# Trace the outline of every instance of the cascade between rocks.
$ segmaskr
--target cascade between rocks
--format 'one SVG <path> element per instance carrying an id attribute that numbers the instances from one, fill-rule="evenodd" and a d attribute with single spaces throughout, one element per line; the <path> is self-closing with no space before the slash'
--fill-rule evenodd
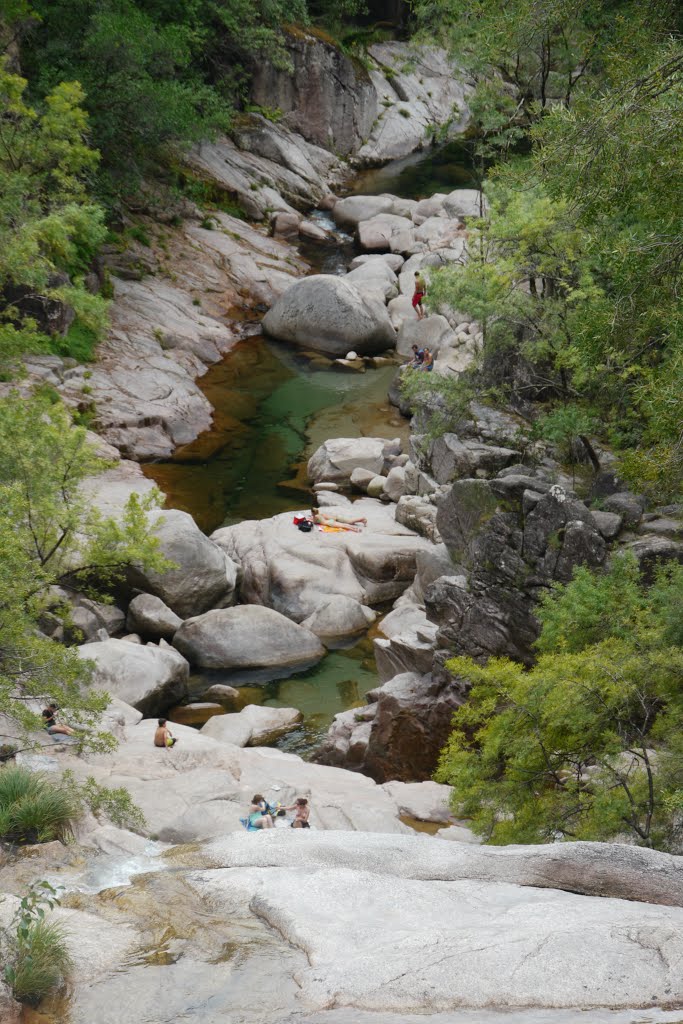
<path id="1" fill-rule="evenodd" d="M 487 848 L 450 814 L 447 787 L 428 781 L 465 686 L 442 668 L 449 652 L 529 658 L 537 628 L 532 608 L 539 591 L 581 564 L 602 565 L 610 544 L 627 542 L 644 562 L 679 542 L 605 475 L 604 512 L 591 512 L 556 462 L 529 455 L 520 420 L 472 402 L 470 419 L 431 445 L 401 416 L 395 378 L 413 343 L 433 349 L 436 373 L 457 374 L 468 366 L 482 342 L 478 327 L 447 308 L 418 324 L 410 302 L 415 271 L 466 259 L 467 221 L 483 209 L 460 150 L 415 158 L 415 124 L 391 106 L 400 102 L 421 127 L 452 109 L 454 88 L 463 106 L 468 90 L 438 51 L 420 51 L 408 67 L 401 43 L 373 47 L 374 72 L 344 96 L 369 134 L 364 142 L 332 126 L 369 163 L 401 158 L 339 200 L 343 168 L 320 143 L 297 133 L 295 92 L 268 80 L 288 118 L 280 127 L 257 116 L 235 138 L 200 146 L 190 159 L 237 196 L 255 221 L 269 215 L 272 233 L 229 214 L 192 211 L 160 248 L 119 259 L 113 329 L 88 380 L 99 419 L 97 445 L 118 464 L 88 485 L 88 497 L 106 513 L 158 483 L 169 499 L 154 517 L 161 548 L 178 568 L 165 574 L 134 572 L 120 609 L 77 598 L 73 619 L 87 638 L 79 653 L 96 663 L 96 682 L 113 695 L 102 724 L 119 739 L 118 751 L 81 758 L 47 747 L 26 762 L 127 788 L 148 819 L 145 837 L 88 819 L 71 849 L 53 842 L 17 862 L 0 862 L 0 889 L 12 894 L 37 874 L 67 890 L 57 917 L 66 925 L 76 968 L 71 989 L 23 1016 L 24 1024 L 291 1022 L 314 1024 L 416 1024 L 426 1015 L 442 1024 L 628 1024 L 680 1022 L 683 987 L 677 965 L 683 955 L 683 871 L 679 858 L 614 843 Z M 255 791 L 289 806 L 299 794 L 311 799 L 312 830 L 246 834 L 238 819 Z M 367 519 L 361 532 L 299 533 L 292 514 L 310 506 L 311 490 L 325 514 Z M 36 357 L 28 367 L 76 405 L 82 401 L 83 369 Z M 322 75 L 342 57 L 295 38 L 293 81 L 305 63 Z M 179 742 L 172 751 L 153 748 L 154 715 L 170 713 Z M 0 903 L 0 926 L 12 918 L 15 896 Z M 368 114 L 373 96 L 384 112 L 374 123 Z M 324 116 L 312 128 L 324 136 Z"/>

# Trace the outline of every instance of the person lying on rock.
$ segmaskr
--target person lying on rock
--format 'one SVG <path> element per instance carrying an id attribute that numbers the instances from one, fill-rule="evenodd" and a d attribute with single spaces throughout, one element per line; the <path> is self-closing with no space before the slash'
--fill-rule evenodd
<path id="1" fill-rule="evenodd" d="M 58 710 L 58 705 L 51 701 L 41 713 L 44 720 L 43 727 L 49 735 L 67 735 L 71 736 L 76 734 L 76 730 L 66 725 L 57 723 L 56 714 Z"/>
<path id="2" fill-rule="evenodd" d="M 301 797 L 296 800 L 294 805 L 284 808 L 287 811 L 296 810 L 296 815 L 294 820 L 291 825 L 292 828 L 310 828 L 309 820 L 310 810 L 307 799 Z"/>
<path id="3" fill-rule="evenodd" d="M 313 507 L 311 510 L 311 516 L 314 523 L 323 526 L 327 526 L 354 532 L 361 532 L 358 524 L 367 525 L 367 519 L 363 517 L 351 517 L 337 513 L 336 517 L 332 517 L 321 511 L 319 508 Z"/>
<path id="4" fill-rule="evenodd" d="M 414 275 L 415 279 L 415 288 L 412 300 L 412 305 L 416 312 L 419 321 L 426 315 L 421 302 L 426 294 L 427 289 L 425 279 L 419 271 L 416 271 Z"/>
<path id="5" fill-rule="evenodd" d="M 267 803 L 261 794 L 255 794 L 252 799 L 248 814 L 248 827 L 253 828 L 273 828 L 273 821 L 270 815 Z"/>
<path id="6" fill-rule="evenodd" d="M 161 717 L 158 721 L 158 726 L 155 732 L 154 739 L 154 743 L 155 747 L 173 747 L 177 741 L 177 738 L 173 737 L 167 725 L 167 720 Z"/>

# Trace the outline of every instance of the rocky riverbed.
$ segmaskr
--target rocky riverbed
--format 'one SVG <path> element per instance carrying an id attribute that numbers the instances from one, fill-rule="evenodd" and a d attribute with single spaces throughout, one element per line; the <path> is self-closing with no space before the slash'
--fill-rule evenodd
<path id="1" fill-rule="evenodd" d="M 528 662 L 537 632 L 534 603 L 553 582 L 568 580 L 575 565 L 601 566 L 618 546 L 632 550 L 646 568 L 656 557 L 683 558 L 682 528 L 674 510 L 647 510 L 640 497 L 625 492 L 604 452 L 589 485 L 568 476 L 551 454 L 532 444 L 522 419 L 474 403 L 455 431 L 431 442 L 414 421 L 411 437 L 327 437 L 309 454 L 307 484 L 325 513 L 368 520 L 361 533 L 298 532 L 289 511 L 222 526 L 207 537 L 189 513 L 170 508 L 153 513 L 161 548 L 177 567 L 163 574 L 136 570 L 114 607 L 76 596 L 73 617 L 84 638 L 80 653 L 95 664 L 95 683 L 113 696 L 102 723 L 119 741 L 114 753 L 76 757 L 41 734 L 38 753 L 20 755 L 31 766 L 127 788 L 148 819 L 144 837 L 87 818 L 70 848 L 55 843 L 0 860 L 1 920 L 6 922 L 26 881 L 39 875 L 66 887 L 62 918 L 77 966 L 71 990 L 40 1007 L 43 1021 L 203 1021 L 415 1022 L 427 1013 L 444 1024 L 567 1023 L 587 1014 L 597 1024 L 679 1020 L 683 882 L 678 858 L 612 843 L 482 849 L 448 808 L 448 788 L 427 781 L 467 685 L 443 669 L 449 654 L 506 655 Z M 336 361 L 339 372 L 373 372 L 373 359 L 401 361 L 416 343 L 436 353 L 435 374 L 457 375 L 477 357 L 480 328 L 447 307 L 417 323 L 410 302 L 415 272 L 467 259 L 467 223 L 485 204 L 475 189 L 457 189 L 421 198 L 333 194 L 348 171 L 325 147 L 366 165 L 405 155 L 423 143 L 425 124 L 465 125 L 468 85 L 455 76 L 444 54 L 387 43 L 371 48 L 372 70 L 362 73 L 318 38 L 292 36 L 293 72 L 256 83 L 286 114 L 279 126 L 256 114 L 230 138 L 202 145 L 187 160 L 234 197 L 257 223 L 191 208 L 181 226 L 166 225 L 153 244 L 108 255 L 116 277 L 112 332 L 89 371 L 55 358 L 29 360 L 29 373 L 52 384 L 77 409 L 94 402 L 96 443 L 115 465 L 86 486 L 87 498 L 106 514 L 117 514 L 129 494 L 153 488 L 140 464 L 196 442 L 211 425 L 212 407 L 196 380 L 253 331 L 261 312 L 268 335 Z M 234 686 L 311 666 L 372 627 L 379 683 L 365 705 L 338 714 L 315 764 L 267 745 L 299 725 L 299 708 L 239 707 Z M 286 805 L 302 794 L 311 800 L 311 831 L 247 835 L 238 820 L 255 791 Z M 359 251 L 345 274 L 308 274 L 297 243 L 334 244 L 333 231 L 308 215 L 314 203 L 328 209 L 338 229 L 353 235 Z M 153 748 L 153 717 L 187 701 L 191 697 L 214 710 L 200 729 L 174 725 L 179 742 L 172 750 Z M 326 88 L 302 98 L 304 66 L 326 83 L 333 67 L 345 102 Z M 204 693 L 192 689 L 189 678 L 198 669 L 214 673 Z M 18 1008 L 6 1000 L 2 1020 L 17 1020 Z"/>

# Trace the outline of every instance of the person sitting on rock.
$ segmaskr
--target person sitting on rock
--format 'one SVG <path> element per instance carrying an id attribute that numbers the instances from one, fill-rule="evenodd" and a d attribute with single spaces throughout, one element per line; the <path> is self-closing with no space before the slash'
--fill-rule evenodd
<path id="1" fill-rule="evenodd" d="M 264 797 L 260 794 L 254 794 L 248 813 L 248 827 L 264 829 L 273 827 L 273 822 L 269 812 L 268 805 Z"/>
<path id="2" fill-rule="evenodd" d="M 416 312 L 419 321 L 426 315 L 422 306 L 422 301 L 426 293 L 427 289 L 425 280 L 419 271 L 415 271 L 415 289 L 412 301 L 412 305 Z"/>
<path id="3" fill-rule="evenodd" d="M 58 710 L 58 705 L 51 701 L 41 713 L 44 720 L 43 727 L 49 735 L 66 735 L 71 736 L 76 734 L 76 730 L 66 725 L 60 724 L 56 721 L 56 713 Z"/>
<path id="4" fill-rule="evenodd" d="M 318 525 L 331 527 L 354 532 L 361 532 L 358 524 L 367 525 L 367 519 L 363 517 L 351 517 L 337 513 L 335 517 L 329 516 L 318 508 L 314 507 L 311 510 L 311 515 L 314 523 Z"/>
<path id="5" fill-rule="evenodd" d="M 158 718 L 158 726 L 155 732 L 154 739 L 154 743 L 155 747 L 173 747 L 177 741 L 177 738 L 173 737 L 167 726 L 167 720 L 164 718 Z"/>
<path id="6" fill-rule="evenodd" d="M 425 350 L 420 348 L 415 344 L 412 345 L 413 356 L 412 361 L 408 365 L 412 368 L 417 369 L 421 368 L 424 360 Z"/>
<path id="7" fill-rule="evenodd" d="M 296 810 L 296 815 L 294 820 L 291 825 L 292 828 L 310 828 L 309 820 L 310 812 L 307 798 L 299 797 L 293 805 L 284 809 L 288 811 Z"/>
<path id="8" fill-rule="evenodd" d="M 428 348 L 425 348 L 424 353 L 424 357 L 421 369 L 430 372 L 433 370 L 434 364 L 434 356 Z"/>

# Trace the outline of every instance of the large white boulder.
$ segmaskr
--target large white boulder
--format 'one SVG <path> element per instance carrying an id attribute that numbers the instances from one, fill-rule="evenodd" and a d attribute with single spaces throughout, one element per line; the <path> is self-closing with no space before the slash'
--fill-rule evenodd
<path id="1" fill-rule="evenodd" d="M 354 258 L 349 265 L 349 270 L 352 271 L 364 266 L 367 266 L 377 262 L 383 262 L 388 266 L 396 273 L 400 270 L 404 262 L 403 257 L 398 254 L 387 253 L 381 254 L 362 254 Z"/>
<path id="2" fill-rule="evenodd" d="M 365 221 L 379 214 L 391 212 L 396 197 L 389 195 L 370 196 L 354 195 L 338 200 L 333 209 L 332 214 L 336 223 L 344 227 L 356 227 L 360 221 Z"/>
<path id="3" fill-rule="evenodd" d="M 386 440 L 381 438 L 363 437 L 359 438 L 333 438 L 324 442 L 308 461 L 308 477 L 315 483 L 322 481 L 344 482 L 350 480 L 353 470 L 358 468 L 370 471 L 375 475 L 381 473 L 384 464 Z"/>
<path id="4" fill-rule="evenodd" d="M 368 519 L 368 524 L 361 533 L 343 532 L 331 534 L 317 532 L 302 533 L 293 526 L 291 513 L 282 514 L 267 520 L 249 521 L 217 530 L 212 536 L 232 557 L 239 558 L 243 571 L 240 593 L 242 600 L 270 606 L 299 623 L 313 614 L 333 596 L 345 595 L 363 605 L 373 605 L 395 599 L 409 587 L 415 576 L 418 552 L 432 545 L 395 521 L 395 507 L 365 497 L 353 503 L 353 512 Z M 333 516 L 336 510 L 332 507 L 325 510 Z M 348 508 L 339 511 L 348 514 Z"/>
<path id="5" fill-rule="evenodd" d="M 294 729 L 302 721 L 302 712 L 293 708 L 275 708 L 249 704 L 238 713 L 213 716 L 200 730 L 201 734 L 222 742 L 230 743 L 239 747 L 267 745 Z"/>
<path id="6" fill-rule="evenodd" d="M 418 348 L 429 348 L 434 355 L 438 355 L 440 349 L 448 339 L 452 337 L 454 333 L 445 317 L 435 314 L 428 316 L 421 320 L 414 318 L 406 319 L 401 325 L 397 341 L 397 351 L 402 355 L 408 356 L 412 355 L 412 345 L 417 344 Z"/>
<path id="7" fill-rule="evenodd" d="M 79 647 L 78 652 L 80 657 L 94 662 L 93 685 L 98 689 L 103 690 L 146 715 L 160 714 L 186 697 L 189 674 L 189 664 L 178 651 L 168 646 L 143 645 L 130 643 L 124 640 L 110 639 L 105 641 L 92 643 Z"/>
<path id="8" fill-rule="evenodd" d="M 402 243 L 397 247 L 392 244 L 392 240 L 397 237 L 412 240 L 414 227 L 412 220 L 389 213 L 381 213 L 369 219 L 361 221 L 358 225 L 357 231 L 358 241 L 362 250 L 366 252 L 385 252 L 390 250 L 399 253 L 409 246 Z"/>
<path id="9" fill-rule="evenodd" d="M 456 189 L 443 198 L 443 209 L 450 218 L 477 218 L 488 213 L 489 205 L 487 199 L 478 189 Z"/>
<path id="10" fill-rule="evenodd" d="M 162 573 L 137 566 L 131 573 L 131 581 L 138 589 L 153 593 L 182 619 L 199 614 L 213 607 L 221 607 L 233 602 L 238 567 L 225 554 L 204 535 L 190 515 L 178 510 L 165 510 L 151 514 L 155 536 L 159 539 L 160 552 L 177 567 Z"/>
<path id="11" fill-rule="evenodd" d="M 398 283 L 396 275 L 387 262 L 380 260 L 375 260 L 350 271 L 345 275 L 344 280 L 351 282 L 363 295 L 376 296 L 385 302 L 398 295 Z"/>
<path id="12" fill-rule="evenodd" d="M 162 638 L 169 641 L 182 623 L 182 619 L 177 615 L 159 598 L 151 594 L 139 594 L 130 602 L 126 622 L 126 626 L 130 633 L 137 634 L 146 639 L 158 640 Z"/>
<path id="13" fill-rule="evenodd" d="M 191 663 L 206 668 L 237 669 L 264 668 L 285 668 L 312 664 L 324 655 L 324 648 L 316 636 L 271 608 L 254 605 L 243 605 L 232 608 L 213 610 L 202 615 L 186 620 L 174 636 L 174 646 L 186 656 Z"/>
<path id="14" fill-rule="evenodd" d="M 376 613 L 366 606 L 362 605 L 354 599 L 344 595 L 336 595 L 322 603 L 316 611 L 302 622 L 303 626 L 308 629 L 329 645 L 341 639 L 354 636 L 365 631 L 376 618 Z"/>
<path id="15" fill-rule="evenodd" d="M 362 355 L 377 354 L 395 345 L 395 333 L 383 303 L 380 299 L 362 292 L 351 282 L 344 278 L 332 275 L 315 275 L 298 280 L 283 293 L 264 317 L 262 324 L 264 331 L 273 337 L 337 357 L 344 357 L 351 349 Z"/>

